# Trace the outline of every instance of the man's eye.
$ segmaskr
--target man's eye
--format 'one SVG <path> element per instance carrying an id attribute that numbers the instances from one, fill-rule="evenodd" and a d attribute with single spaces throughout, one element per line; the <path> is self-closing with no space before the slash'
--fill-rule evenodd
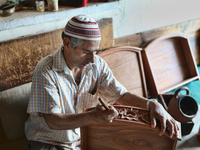
<path id="1" fill-rule="evenodd" d="M 99 52 L 99 50 L 94 51 L 84 50 L 83 49 L 84 54 L 88 54 L 93 53 L 98 54 Z"/>
<path id="2" fill-rule="evenodd" d="M 86 54 L 89 54 L 91 52 L 87 51 L 82 51 Z"/>
<path id="3" fill-rule="evenodd" d="M 95 53 L 96 54 L 98 54 L 102 51 L 99 50 L 98 49 Z"/>

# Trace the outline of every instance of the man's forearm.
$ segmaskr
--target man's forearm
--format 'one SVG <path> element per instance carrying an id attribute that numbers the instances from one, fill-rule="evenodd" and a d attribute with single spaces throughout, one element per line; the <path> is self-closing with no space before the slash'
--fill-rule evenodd
<path id="1" fill-rule="evenodd" d="M 146 104 L 148 99 L 141 96 L 136 95 L 129 92 L 128 92 L 123 95 L 125 96 L 122 96 L 119 100 L 118 98 L 117 102 L 123 105 L 132 106 L 143 108 L 146 108 Z"/>
<path id="2" fill-rule="evenodd" d="M 49 127 L 49 128 L 57 130 L 68 130 L 73 129 L 87 125 L 95 123 L 95 118 L 94 113 L 90 112 L 83 112 L 85 113 L 73 114 L 65 114 L 61 113 L 49 114 L 44 114 L 44 117 L 46 122 Z"/>

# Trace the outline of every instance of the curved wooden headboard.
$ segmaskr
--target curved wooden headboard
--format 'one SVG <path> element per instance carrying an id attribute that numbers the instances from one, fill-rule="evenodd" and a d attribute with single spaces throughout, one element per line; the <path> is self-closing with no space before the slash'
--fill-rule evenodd
<path id="1" fill-rule="evenodd" d="M 146 84 L 143 67 L 141 53 L 141 48 L 126 46 L 122 46 L 124 47 L 118 47 L 112 48 L 108 50 L 102 52 L 98 55 L 101 57 L 106 61 L 113 73 L 115 77 L 122 85 L 126 87 L 128 91 L 141 96 L 147 97 L 147 91 Z"/>

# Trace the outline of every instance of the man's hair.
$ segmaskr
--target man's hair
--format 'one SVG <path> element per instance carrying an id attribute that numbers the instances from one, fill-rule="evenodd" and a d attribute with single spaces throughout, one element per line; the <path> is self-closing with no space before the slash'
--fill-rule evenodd
<path id="1" fill-rule="evenodd" d="M 79 46 L 81 46 L 84 42 L 84 40 L 73 37 L 65 34 L 63 30 L 62 34 L 62 38 L 64 41 L 64 38 L 68 37 L 70 40 L 72 44 L 72 46 L 70 46 L 74 49 L 75 49 Z"/>

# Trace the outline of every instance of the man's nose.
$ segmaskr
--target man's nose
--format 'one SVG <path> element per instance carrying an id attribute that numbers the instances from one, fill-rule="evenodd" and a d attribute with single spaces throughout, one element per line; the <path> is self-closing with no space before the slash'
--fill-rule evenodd
<path id="1" fill-rule="evenodd" d="M 90 62 L 93 63 L 94 63 L 95 53 L 96 52 L 92 52 L 88 55 L 90 55 L 89 58 Z"/>

